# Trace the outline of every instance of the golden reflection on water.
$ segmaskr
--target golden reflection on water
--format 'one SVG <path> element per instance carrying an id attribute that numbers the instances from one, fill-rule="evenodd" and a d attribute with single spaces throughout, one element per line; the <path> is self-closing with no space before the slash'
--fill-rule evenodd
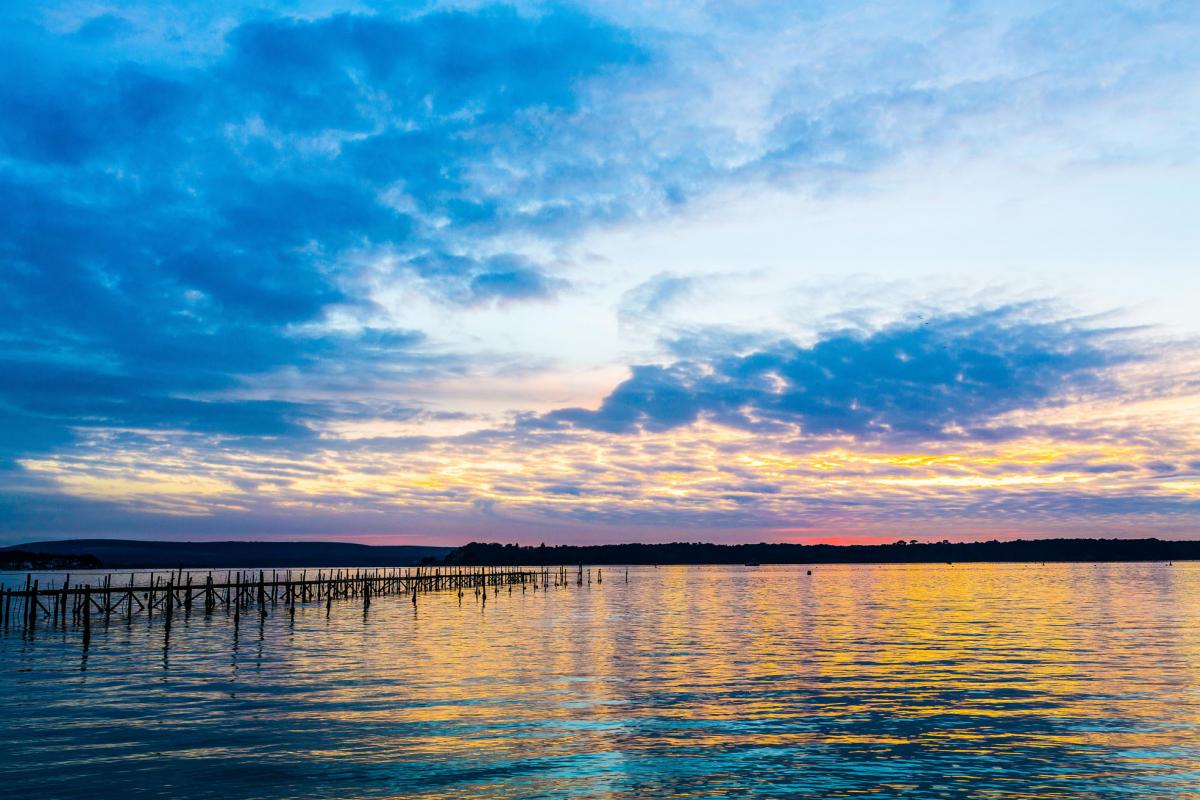
<path id="1" fill-rule="evenodd" d="M 355 602 L 299 608 L 293 623 L 280 606 L 264 621 L 243 622 L 235 643 L 228 619 L 193 617 L 172 631 L 169 649 L 155 624 L 116 625 L 96 637 L 84 670 L 72 635 L 0 639 L 0 666 L 10 678 L 0 689 L 0 744 L 10 755 L 8 785 L 48 788 L 61 797 L 103 775 L 115 794 L 167 779 L 193 796 L 501 798 L 717 797 L 1196 797 L 1200 779 L 1200 564 L 1058 565 L 835 566 L 799 567 L 666 567 L 605 570 L 604 584 L 489 594 L 486 606 L 471 593 L 423 595 L 415 608 L 407 598 L 379 597 L 366 614 Z"/>

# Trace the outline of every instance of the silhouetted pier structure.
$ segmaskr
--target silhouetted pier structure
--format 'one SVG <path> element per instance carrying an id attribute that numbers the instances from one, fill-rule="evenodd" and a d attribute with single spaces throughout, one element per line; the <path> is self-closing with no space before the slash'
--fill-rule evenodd
<path id="1" fill-rule="evenodd" d="M 264 617 L 280 605 L 294 615 L 297 604 L 324 604 L 329 613 L 335 600 L 361 599 L 364 611 L 369 609 L 372 597 L 409 595 L 415 607 L 421 594 L 457 590 L 460 599 L 464 589 L 474 589 L 477 597 L 486 595 L 489 588 L 497 595 L 502 588 L 538 591 L 567 584 L 566 568 L 442 567 L 375 569 L 307 570 L 252 570 L 213 572 L 189 571 L 181 568 L 167 573 L 89 575 L 86 583 L 73 583 L 68 574 L 58 586 L 41 587 L 31 574 L 27 575 L 24 588 L 0 589 L 0 626 L 5 630 L 17 629 L 32 634 L 40 628 L 81 628 L 86 647 L 93 624 L 107 625 L 114 619 L 132 620 L 135 616 L 162 617 L 168 629 L 175 615 L 230 613 L 237 625 L 243 613 L 257 613 Z"/>

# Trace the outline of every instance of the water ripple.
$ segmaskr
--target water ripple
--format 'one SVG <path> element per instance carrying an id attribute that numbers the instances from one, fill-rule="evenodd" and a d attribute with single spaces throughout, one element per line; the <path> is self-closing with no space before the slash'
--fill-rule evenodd
<path id="1" fill-rule="evenodd" d="M 96 629 L 85 657 L 76 631 L 42 630 L 31 640 L 12 630 L 0 636 L 0 783 L 9 797 L 432 798 L 604 798 L 668 797 L 843 798 L 1192 798 L 1200 796 L 1200 564 L 871 566 L 773 567 L 631 568 L 630 581 L 490 596 L 487 605 L 449 593 L 427 596 L 417 610 L 401 598 L 377 597 L 366 615 L 354 601 L 299 607 L 292 621 L 280 606 L 264 620 L 248 614 L 237 633 L 223 613 L 177 620 L 168 638 L 159 620 L 117 620 Z"/>

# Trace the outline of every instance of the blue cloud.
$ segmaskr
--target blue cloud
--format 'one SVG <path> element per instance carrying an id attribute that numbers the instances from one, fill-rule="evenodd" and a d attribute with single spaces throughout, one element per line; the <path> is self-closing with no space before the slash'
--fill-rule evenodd
<path id="1" fill-rule="evenodd" d="M 436 12 L 403 17 L 338 15 L 304 20 L 265 18 L 233 27 L 220 54 L 196 65 L 126 58 L 118 40 L 136 34 L 137 14 L 95 17 L 67 38 L 15 24 L 1 35 L 12 66 L 0 79 L 0 366 L 7 374 L 0 388 L 8 456 L 65 443 L 72 427 L 94 425 L 162 427 L 269 436 L 307 436 L 306 421 L 333 413 L 330 409 L 260 401 L 216 401 L 199 396 L 236 389 L 243 378 L 284 368 L 317 369 L 331 358 L 370 377 L 414 357 L 419 340 L 403 335 L 384 345 L 378 332 L 312 334 L 332 310 L 372 309 L 347 253 L 384 252 L 400 256 L 394 281 L 416 280 L 437 298 L 464 306 L 552 297 L 567 284 L 534 262 L 496 250 L 489 238 L 547 215 L 522 211 L 526 197 L 486 197 L 473 177 L 479 170 L 537 145 L 547 126 L 578 111 L 579 92 L 587 78 L 641 62 L 643 55 L 622 30 L 570 10 L 523 17 L 511 9 L 487 8 L 472 12 Z"/>
<path id="2" fill-rule="evenodd" d="M 532 427 L 571 427 L 615 433 L 668 430 L 705 420 L 756 431 L 792 431 L 812 436 L 845 435 L 868 439 L 928 439 L 985 437 L 992 419 L 1007 412 L 1043 406 L 1076 394 L 1112 388 L 1106 370 L 1138 356 L 1115 340 L 1112 332 L 1067 321 L 1037 319 L 1037 307 L 1007 307 L 994 310 L 940 318 L 868 332 L 841 331 L 828 334 L 810 347 L 784 341 L 764 349 L 743 353 L 711 352 L 707 358 L 633 367 L 632 376 L 613 390 L 595 410 L 567 407 L 525 422 Z"/>
<path id="3" fill-rule="evenodd" d="M 96 43 L 109 42 L 116 38 L 135 32 L 135 26 L 127 19 L 119 15 L 111 13 L 105 13 L 88 19 L 74 31 L 73 38 L 79 41 L 92 44 Z"/>
<path id="4" fill-rule="evenodd" d="M 588 491 L 586 487 L 574 485 L 562 484 L 549 484 L 541 486 L 539 490 L 549 495 L 578 497 L 586 495 Z"/>
<path id="5" fill-rule="evenodd" d="M 665 272 L 656 274 L 628 291 L 622 297 L 618 312 L 623 321 L 632 322 L 661 314 L 668 306 L 689 296 L 695 291 L 698 281 L 697 277 L 677 275 Z"/>
<path id="6" fill-rule="evenodd" d="M 398 271 L 410 271 L 421 279 L 439 299 L 450 304 L 467 307 L 496 302 L 549 299 L 570 285 L 566 280 L 548 275 L 526 259 L 507 255 L 480 259 L 444 253 L 426 253 L 405 262 L 398 267 Z"/>
<path id="7" fill-rule="evenodd" d="M 469 289 L 472 300 L 476 302 L 486 302 L 492 300 L 518 300 L 550 297 L 563 282 L 548 277 L 538 270 L 518 264 L 512 264 L 507 268 L 478 273 L 471 280 Z"/>
<path id="8" fill-rule="evenodd" d="M 333 128 L 370 131 L 380 122 L 375 107 L 383 92 L 390 107 L 423 128 L 438 127 L 511 120 L 513 116 L 531 107 L 566 112 L 576 107 L 575 81 L 595 72 L 600 65 L 628 61 L 637 53 L 616 29 L 565 9 L 534 18 L 520 17 L 515 10 L 497 7 L 471 12 L 433 13 L 410 20 L 340 14 L 318 21 L 276 20 L 243 24 L 228 37 L 232 53 L 222 69 L 226 81 L 238 87 L 269 124 L 293 130 Z"/>
<path id="9" fill-rule="evenodd" d="M 287 2 L 292 18 L 216 4 L 174 13 L 160 4 L 122 3 L 121 13 L 83 18 L 87 5 L 67 3 L 46 12 L 50 27 L 20 4 L 0 10 L 0 40 L 7 66 L 0 77 L 0 462 L 71 443 L 74 429 L 104 426 L 306 441 L 319 421 L 373 413 L 340 403 L 233 399 L 247 380 L 288 370 L 359 386 L 407 366 L 431 370 L 419 334 L 407 331 L 334 332 L 323 323 L 376 311 L 370 281 L 411 286 L 456 309 L 553 297 L 569 287 L 551 266 L 511 251 L 525 237 L 549 248 L 593 225 L 664 213 L 714 189 L 765 179 L 787 183 L 852 178 L 939 143 L 979 148 L 1077 109 L 1191 76 L 1200 62 L 1196 4 L 1059 3 L 1046 15 L 957 3 L 948 14 L 912 15 L 904 4 L 883 9 L 881 30 L 866 20 L 848 37 L 827 35 L 853 3 L 761 4 L 750 12 L 714 4 L 697 11 L 699 30 L 677 31 L 672 18 L 650 30 L 637 8 L 604 19 L 560 6 L 335 15 Z M 795 427 L 812 434 L 1001 438 L 1016 432 L 991 423 L 996 415 L 1104 385 L 1104 369 L 1128 355 L 1095 332 L 1065 323 L 976 316 L 941 319 L 927 326 L 832 334 L 809 348 L 752 336 L 718 350 L 719 337 L 675 341 L 676 364 L 639 367 L 597 410 L 565 409 L 538 420 L 538 426 L 624 432 L 675 428 L 703 419 L 767 431 Z M 738 72 L 742 47 L 752 54 L 768 39 L 779 58 L 760 119 L 723 121 L 721 85 L 758 85 L 760 75 Z M 627 298 L 630 312 L 655 314 L 692 291 L 691 278 L 659 275 Z M 771 37 L 800 30 L 812 48 Z M 60 32 L 63 19 L 80 19 L 74 31 Z"/>

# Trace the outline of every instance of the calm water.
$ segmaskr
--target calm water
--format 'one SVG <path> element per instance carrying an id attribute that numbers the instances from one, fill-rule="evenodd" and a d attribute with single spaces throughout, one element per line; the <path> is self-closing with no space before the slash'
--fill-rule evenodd
<path id="1" fill-rule="evenodd" d="M 482 608 L 472 596 L 428 595 L 415 611 L 407 598 L 376 598 L 366 616 L 355 601 L 300 608 L 292 624 L 280 609 L 264 622 L 245 617 L 238 638 L 224 615 L 176 620 L 167 649 L 159 620 L 98 627 L 85 660 L 76 632 L 42 632 L 31 642 L 15 631 L 0 635 L 0 790 L 4 797 L 455 798 L 811 797 L 816 798 L 1200 798 L 1200 563 L 1116 565 L 817 566 L 809 577 L 803 567 L 630 569 L 605 569 L 604 585 L 499 595 Z"/>

